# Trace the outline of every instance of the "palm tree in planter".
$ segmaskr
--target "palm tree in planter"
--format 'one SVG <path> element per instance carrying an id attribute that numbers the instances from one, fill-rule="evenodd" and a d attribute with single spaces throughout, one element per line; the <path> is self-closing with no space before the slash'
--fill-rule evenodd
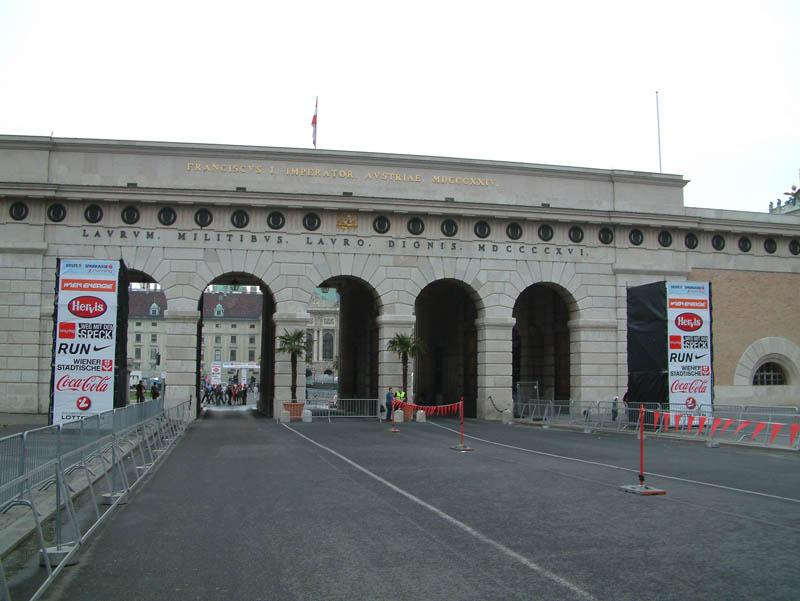
<path id="1" fill-rule="evenodd" d="M 280 353 L 285 353 L 290 355 L 291 363 L 291 405 L 284 404 L 289 411 L 293 419 L 300 419 L 302 411 L 303 402 L 297 402 L 296 386 L 297 374 L 297 363 L 298 357 L 303 357 L 307 351 L 306 338 L 306 334 L 303 330 L 297 329 L 290 333 L 286 330 L 278 338 L 279 343 L 277 351 Z"/>
<path id="2" fill-rule="evenodd" d="M 408 396 L 407 378 L 408 374 L 408 357 L 415 358 L 425 353 L 427 349 L 423 341 L 415 336 L 413 332 L 409 335 L 398 333 L 391 339 L 387 342 L 387 350 L 397 353 L 402 363 L 402 387 Z M 410 419 L 411 409 L 409 408 L 405 419 Z"/>

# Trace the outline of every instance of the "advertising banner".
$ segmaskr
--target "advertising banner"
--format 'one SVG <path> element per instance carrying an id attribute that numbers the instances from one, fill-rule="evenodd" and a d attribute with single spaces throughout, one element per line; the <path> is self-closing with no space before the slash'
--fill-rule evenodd
<path id="1" fill-rule="evenodd" d="M 667 282 L 667 328 L 668 342 L 669 396 L 670 410 L 675 412 L 690 411 L 702 408 L 709 409 L 712 404 L 713 377 L 712 366 L 711 301 L 710 282 Z"/>
<path id="2" fill-rule="evenodd" d="M 58 263 L 56 310 L 53 357 L 54 368 L 52 402 L 54 424 L 81 418 L 113 409 L 114 403 L 114 388 L 119 262 L 76 259 L 60 259 Z"/>
<path id="3" fill-rule="evenodd" d="M 221 383 L 221 362 L 212 362 L 210 372 L 210 380 L 212 385 L 216 387 L 217 385 Z"/>

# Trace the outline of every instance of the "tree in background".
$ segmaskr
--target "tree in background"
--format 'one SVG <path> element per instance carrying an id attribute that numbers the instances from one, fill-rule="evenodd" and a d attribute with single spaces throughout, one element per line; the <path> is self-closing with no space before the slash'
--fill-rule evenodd
<path id="1" fill-rule="evenodd" d="M 291 400 L 295 402 L 297 398 L 296 394 L 297 364 L 298 357 L 303 357 L 307 352 L 306 333 L 302 330 L 297 329 L 290 333 L 284 329 L 284 334 L 278 337 L 279 345 L 277 349 L 279 353 L 286 353 L 290 355 L 291 363 Z"/>
<path id="2" fill-rule="evenodd" d="M 387 342 L 387 350 L 397 353 L 402 363 L 402 381 L 403 389 L 408 393 L 407 381 L 408 367 L 408 357 L 415 358 L 425 353 L 426 349 L 424 342 L 420 339 L 415 337 L 413 331 L 411 335 L 398 333 L 391 339 Z"/>

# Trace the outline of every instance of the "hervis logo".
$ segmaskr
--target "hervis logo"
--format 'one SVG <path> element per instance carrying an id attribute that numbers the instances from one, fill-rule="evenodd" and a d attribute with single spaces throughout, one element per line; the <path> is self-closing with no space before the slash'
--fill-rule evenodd
<path id="1" fill-rule="evenodd" d="M 86 318 L 92 318 L 101 316 L 107 311 L 107 305 L 103 300 L 93 296 L 81 296 L 70 300 L 67 306 L 70 313 L 77 317 Z"/>
<path id="2" fill-rule="evenodd" d="M 692 313 L 682 313 L 675 318 L 675 324 L 678 329 L 685 331 L 697 331 L 703 324 L 703 320 L 699 315 Z"/>

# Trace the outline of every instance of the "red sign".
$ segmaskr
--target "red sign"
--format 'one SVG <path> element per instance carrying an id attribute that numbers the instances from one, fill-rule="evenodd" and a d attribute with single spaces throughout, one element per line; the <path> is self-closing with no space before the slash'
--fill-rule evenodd
<path id="1" fill-rule="evenodd" d="M 669 349 L 682 349 L 682 336 L 678 335 L 669 335 Z"/>
<path id="2" fill-rule="evenodd" d="M 59 329 L 58 334 L 58 338 L 65 339 L 74 339 L 76 335 L 76 322 L 60 322 L 58 325 Z"/>
<path id="3" fill-rule="evenodd" d="M 692 313 L 682 313 L 675 318 L 675 324 L 678 329 L 685 331 L 695 331 L 702 327 L 703 323 L 703 319 L 699 315 Z"/>
<path id="4" fill-rule="evenodd" d="M 61 282 L 61 290 L 77 291 L 112 292 L 116 292 L 116 280 L 95 280 L 73 279 L 63 279 Z"/>
<path id="5" fill-rule="evenodd" d="M 112 371 L 113 369 L 113 360 L 107 359 L 105 360 L 101 360 L 101 371 Z"/>
<path id="6" fill-rule="evenodd" d="M 708 299 L 692 299 L 670 298 L 668 303 L 668 307 L 674 309 L 690 309 L 703 310 L 708 309 Z"/>
<path id="7" fill-rule="evenodd" d="M 101 316 L 106 312 L 107 306 L 105 302 L 97 297 L 89 296 L 81 296 L 73 299 L 68 303 L 67 308 L 72 315 L 83 318 L 92 318 Z"/>
<path id="8" fill-rule="evenodd" d="M 81 396 L 76 400 L 76 405 L 79 410 L 84 411 L 88 410 L 91 406 L 91 399 L 86 396 Z"/>

